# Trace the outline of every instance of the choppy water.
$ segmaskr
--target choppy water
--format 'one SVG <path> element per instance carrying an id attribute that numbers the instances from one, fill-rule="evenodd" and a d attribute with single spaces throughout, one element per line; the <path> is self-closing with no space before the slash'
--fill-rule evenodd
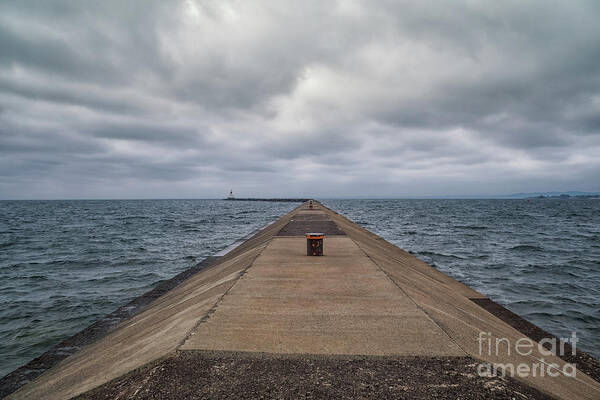
<path id="1" fill-rule="evenodd" d="M 560 337 L 567 337 L 575 330 L 580 341 L 577 347 L 600 358 L 600 200 L 587 199 L 473 200 L 327 200 L 324 204 L 455 278 L 487 296 L 542 328 Z"/>
<path id="2" fill-rule="evenodd" d="M 141 200 L 123 201 L 100 200 L 96 201 L 0 201 L 0 377 L 39 355 L 63 339 L 86 327 L 96 320 L 150 289 L 156 284 L 190 267 L 223 247 L 265 225 L 298 205 L 293 203 L 233 202 L 214 200 Z"/>
<path id="3" fill-rule="evenodd" d="M 171 277 L 235 240 L 257 229 L 295 207 L 291 203 L 231 202 L 212 200 L 153 200 L 125 201 L 0 201 L 0 365 L 0 377 L 37 356 L 61 340 L 84 328 L 97 319 L 151 288 L 160 281 Z M 600 200 L 326 200 L 325 204 L 495 300 L 554 334 L 566 336 L 576 329 L 582 349 L 600 357 Z"/>

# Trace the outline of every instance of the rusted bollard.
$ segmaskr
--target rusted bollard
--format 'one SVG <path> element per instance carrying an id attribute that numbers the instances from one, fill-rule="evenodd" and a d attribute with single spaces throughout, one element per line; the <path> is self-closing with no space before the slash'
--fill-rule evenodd
<path id="1" fill-rule="evenodd" d="M 307 256 L 323 256 L 323 245 L 324 233 L 306 233 L 307 243 Z"/>

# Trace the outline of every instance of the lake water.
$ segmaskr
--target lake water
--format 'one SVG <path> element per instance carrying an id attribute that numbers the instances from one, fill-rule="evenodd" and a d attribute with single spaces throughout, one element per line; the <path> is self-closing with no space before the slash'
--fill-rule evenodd
<path id="1" fill-rule="evenodd" d="M 231 202 L 216 200 L 88 200 L 82 201 L 0 201 L 0 367 L 1 377 L 162 281 L 188 268 L 232 242 L 267 224 L 295 207 L 295 203 Z M 559 336 L 569 336 L 571 331 L 577 331 L 581 349 L 600 357 L 600 200 L 533 199 L 529 200 L 323 200 L 324 204 L 484 294 L 543 328 Z"/>

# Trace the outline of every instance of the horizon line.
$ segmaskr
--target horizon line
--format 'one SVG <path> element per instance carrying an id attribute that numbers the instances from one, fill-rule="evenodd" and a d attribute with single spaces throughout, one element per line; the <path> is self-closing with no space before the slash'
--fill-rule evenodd
<path id="1" fill-rule="evenodd" d="M 342 200 L 399 200 L 422 199 L 521 199 L 526 199 L 536 195 L 542 195 L 545 193 L 556 193 L 554 196 L 571 192 L 581 193 L 578 195 L 589 196 L 600 195 L 600 192 L 569 191 L 565 192 L 553 191 L 547 192 L 539 192 L 489 195 L 412 195 L 390 196 L 279 196 L 257 197 L 252 196 L 244 197 L 237 197 L 237 199 L 287 199 Z M 67 197 L 63 198 L 0 198 L 0 201 L 114 201 L 159 200 L 226 200 L 226 197 L 112 197 L 88 197 L 74 198 Z"/>

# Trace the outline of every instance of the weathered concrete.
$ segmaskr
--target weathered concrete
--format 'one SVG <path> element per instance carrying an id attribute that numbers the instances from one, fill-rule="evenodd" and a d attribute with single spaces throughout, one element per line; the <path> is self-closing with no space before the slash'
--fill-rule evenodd
<path id="1" fill-rule="evenodd" d="M 215 350 L 310 354 L 392 355 L 466 355 L 463 351 L 407 296 L 347 237 L 332 237 L 327 239 L 326 257 L 307 257 L 305 252 L 306 238 L 274 238 L 236 285 L 220 303 L 215 313 L 204 323 L 199 325 L 183 344 L 180 350 Z"/>
<path id="2" fill-rule="evenodd" d="M 563 367 L 565 361 L 555 356 L 542 354 L 537 349 L 529 356 L 502 353 L 496 356 L 479 351 L 479 332 L 490 332 L 492 339 L 505 338 L 514 343 L 525 335 L 470 300 L 485 299 L 483 295 L 454 280 L 398 248 L 331 211 L 315 203 L 315 210 L 310 210 L 304 205 L 228 253 L 216 264 L 200 272 L 155 301 L 143 312 L 122 324 L 107 336 L 70 357 L 12 395 L 12 398 L 62 399 L 81 394 L 103 385 L 104 389 L 93 393 L 118 394 L 120 382 L 131 382 L 134 396 L 161 398 L 156 387 L 150 392 L 152 376 L 168 374 L 160 360 L 172 360 L 184 382 L 169 389 L 170 396 L 200 397 L 201 389 L 195 389 L 195 372 L 185 370 L 196 365 L 210 365 L 190 354 L 230 354 L 234 361 L 246 354 L 263 354 L 278 360 L 293 357 L 304 360 L 309 356 L 324 357 L 326 365 L 343 372 L 346 364 L 333 362 L 341 357 L 382 357 L 384 366 L 390 360 L 404 360 L 398 364 L 431 365 L 442 361 L 448 375 L 472 374 L 473 359 L 491 362 L 532 364 L 541 360 Z M 575 379 L 566 375 L 519 378 L 524 383 L 552 396 L 567 399 L 600 399 L 600 384 L 579 370 Z M 303 223 L 330 221 L 347 236 L 326 237 L 324 257 L 306 257 L 304 238 L 275 236 L 295 216 Z M 434 393 L 449 397 L 472 397 L 465 382 L 457 393 L 444 379 Z M 483 394 L 475 397 L 492 397 L 496 395 L 493 378 L 481 378 Z M 414 386 L 420 381 L 435 382 L 428 370 L 423 370 L 421 378 L 414 368 L 409 372 Z M 518 385 L 510 385 L 506 397 L 519 397 Z M 313 364 L 300 362 L 296 368 L 311 370 Z M 379 375 L 385 368 L 370 364 Z M 131 372 L 142 366 L 141 373 Z M 204 381 L 214 375 L 204 374 Z M 372 389 L 369 394 L 383 393 Z"/>
<path id="3" fill-rule="evenodd" d="M 345 233 L 339 229 L 337 225 L 333 221 L 325 220 L 317 220 L 313 219 L 309 220 L 305 219 L 299 219 L 295 220 L 292 220 L 281 229 L 277 236 L 302 236 L 308 232 L 319 232 L 328 236 L 345 235 Z"/>

